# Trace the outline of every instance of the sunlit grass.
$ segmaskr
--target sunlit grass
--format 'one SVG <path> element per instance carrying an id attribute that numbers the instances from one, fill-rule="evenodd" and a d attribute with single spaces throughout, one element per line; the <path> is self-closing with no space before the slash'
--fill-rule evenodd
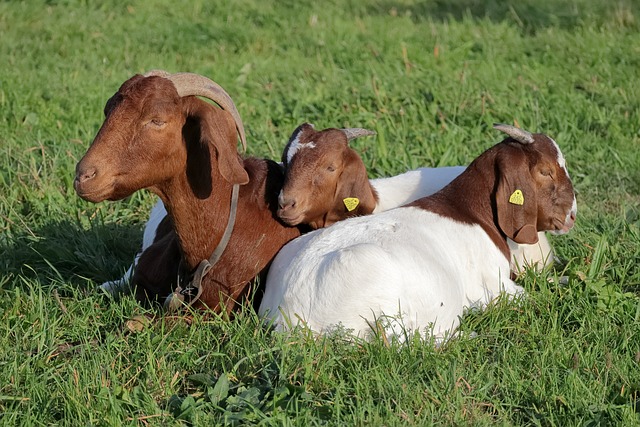
<path id="1" fill-rule="evenodd" d="M 86 1 L 0 2 L 0 366 L 0 423 L 7 425 L 218 425 L 222 424 L 311 425 L 640 425 L 640 78 L 640 8 L 633 1 L 382 1 L 318 2 L 196 1 L 179 5 L 170 1 L 92 2 Z M 141 240 L 141 229 L 155 198 L 142 191 L 121 202 L 90 204 L 79 199 L 72 190 L 74 168 L 100 126 L 104 103 L 130 75 L 157 68 L 206 74 L 225 87 L 235 101 L 247 127 L 250 154 L 277 159 L 291 131 L 304 120 L 323 127 L 357 126 L 375 129 L 377 137 L 353 141 L 375 178 L 417 167 L 466 164 L 502 137 L 490 128 L 493 122 L 515 123 L 531 131 L 549 133 L 563 148 L 578 195 L 578 221 L 571 234 L 551 239 L 561 261 L 549 273 L 527 273 L 520 281 L 529 295 L 518 303 L 499 301 L 482 313 L 471 313 L 462 320 L 459 337 L 439 347 L 415 339 L 404 345 L 379 341 L 354 343 L 345 336 L 315 337 L 302 330 L 287 336 L 270 332 L 248 308 L 231 322 L 213 315 L 163 316 L 145 310 L 128 297 L 115 301 L 95 291 L 96 283 L 119 276 L 128 266 Z M 137 316 L 157 316 L 137 333 L 128 321 Z"/>

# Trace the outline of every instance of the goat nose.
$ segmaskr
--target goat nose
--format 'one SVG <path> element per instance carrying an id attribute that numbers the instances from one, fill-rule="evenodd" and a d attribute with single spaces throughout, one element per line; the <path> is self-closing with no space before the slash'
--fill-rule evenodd
<path id="1" fill-rule="evenodd" d="M 295 207 L 296 201 L 295 203 L 295 199 L 286 199 L 281 191 L 279 195 L 278 200 L 279 208 L 282 209 L 286 209 Z"/>
<path id="2" fill-rule="evenodd" d="M 81 183 L 89 180 L 94 178 L 95 177 L 97 172 L 96 168 L 92 167 L 85 170 L 77 170 L 75 180 Z"/>

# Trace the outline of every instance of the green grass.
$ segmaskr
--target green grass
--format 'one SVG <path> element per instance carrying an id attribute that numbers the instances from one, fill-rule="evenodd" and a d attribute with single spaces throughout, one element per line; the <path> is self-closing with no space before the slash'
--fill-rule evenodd
<path id="1" fill-rule="evenodd" d="M 415 1 L 191 1 L 61 1 L 0 2 L 0 380 L 0 423 L 4 425 L 335 425 L 640 425 L 640 4 L 632 0 Z M 375 178 L 416 167 L 465 164 L 502 137 L 490 128 L 493 122 L 517 123 L 528 130 L 549 133 L 562 146 L 578 193 L 579 219 L 571 234 L 552 239 L 561 261 L 550 273 L 529 273 L 520 280 L 529 296 L 518 304 L 501 301 L 483 312 L 464 317 L 460 337 L 439 348 L 417 340 L 405 344 L 351 343 L 339 336 L 315 338 L 301 330 L 289 335 L 273 334 L 261 326 L 256 314 L 247 308 L 233 321 L 196 314 L 190 324 L 181 318 L 161 317 L 137 333 L 127 328 L 127 321 L 146 312 L 129 297 L 115 302 L 94 291 L 96 283 L 119 276 L 128 266 L 141 239 L 141 229 L 155 197 L 142 191 L 121 202 L 90 204 L 79 199 L 72 190 L 74 168 L 100 126 L 104 103 L 128 77 L 153 68 L 202 73 L 222 84 L 234 98 L 247 127 L 250 154 L 277 159 L 292 129 L 305 120 L 319 127 L 357 126 L 375 129 L 379 136 L 353 141 Z M 568 285 L 557 284 L 560 275 L 570 276 Z"/>

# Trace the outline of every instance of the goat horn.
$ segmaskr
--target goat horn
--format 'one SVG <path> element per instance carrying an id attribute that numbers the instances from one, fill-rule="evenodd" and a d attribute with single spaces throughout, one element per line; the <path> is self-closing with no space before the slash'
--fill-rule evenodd
<path id="1" fill-rule="evenodd" d="M 510 136 L 510 137 L 523 144 L 529 144 L 534 142 L 534 139 L 531 133 L 522 129 L 509 125 L 497 123 L 493 125 L 494 129 L 500 130 Z"/>
<path id="2" fill-rule="evenodd" d="M 367 136 L 376 135 L 376 132 L 362 128 L 343 128 L 345 129 L 340 129 L 345 135 L 349 141 L 362 136 Z"/>
<path id="3" fill-rule="evenodd" d="M 194 73 L 179 73 L 171 74 L 162 70 L 152 70 L 144 74 L 145 77 L 154 76 L 164 77 L 171 81 L 174 85 L 178 93 L 181 97 L 190 96 L 203 96 L 215 102 L 224 110 L 230 113 L 235 121 L 236 127 L 240 137 L 244 151 L 246 151 L 246 138 L 242 120 L 233 101 L 227 92 L 219 85 L 208 78 Z"/>

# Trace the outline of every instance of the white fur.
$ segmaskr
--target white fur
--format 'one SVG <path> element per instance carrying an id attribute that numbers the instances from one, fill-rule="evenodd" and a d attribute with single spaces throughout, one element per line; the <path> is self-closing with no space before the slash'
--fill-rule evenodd
<path id="1" fill-rule="evenodd" d="M 533 268 L 539 271 L 548 266 L 552 265 L 555 260 L 555 255 L 549 241 L 544 232 L 538 232 L 539 241 L 535 244 L 520 244 L 516 243 L 510 239 L 506 239 L 511 252 L 511 266 L 512 270 L 518 273 L 522 272 L 527 268 Z"/>
<path id="2" fill-rule="evenodd" d="M 483 307 L 501 293 L 518 294 L 524 291 L 510 279 L 509 261 L 479 226 L 463 224 L 416 207 L 402 207 L 370 216 L 352 218 L 302 236 L 285 245 L 276 257 L 269 271 L 265 294 L 259 309 L 259 314 L 273 320 L 279 330 L 302 323 L 318 333 L 328 332 L 340 324 L 357 336 L 368 337 L 376 320 L 380 319 L 387 335 L 395 335 L 402 339 L 403 331 L 418 331 L 424 336 L 444 337 L 456 328 L 465 307 Z"/>
<path id="3" fill-rule="evenodd" d="M 300 150 L 307 148 L 315 148 L 316 146 L 314 142 L 312 141 L 305 143 L 301 143 L 299 140 L 300 134 L 303 132 L 299 132 L 292 141 L 291 141 L 287 151 L 287 161 L 290 162 L 294 155 Z"/>
<path id="4" fill-rule="evenodd" d="M 557 159 L 556 159 L 560 167 L 564 169 L 568 176 L 568 171 L 566 166 L 566 162 L 564 157 L 557 143 L 554 139 L 549 137 L 549 140 L 552 142 L 556 149 L 557 153 Z"/>

